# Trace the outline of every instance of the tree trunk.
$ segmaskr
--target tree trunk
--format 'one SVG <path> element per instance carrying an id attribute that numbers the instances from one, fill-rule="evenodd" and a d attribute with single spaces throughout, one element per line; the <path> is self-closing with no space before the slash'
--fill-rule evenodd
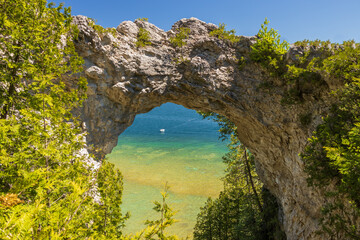
<path id="1" fill-rule="evenodd" d="M 246 167 L 248 174 L 251 187 L 255 196 L 258 207 L 261 212 L 263 211 L 262 205 L 261 204 L 260 199 L 257 192 L 255 187 L 254 184 L 251 173 L 250 165 L 247 157 L 247 152 L 245 147 L 244 152 L 244 158 L 246 166 Z"/>

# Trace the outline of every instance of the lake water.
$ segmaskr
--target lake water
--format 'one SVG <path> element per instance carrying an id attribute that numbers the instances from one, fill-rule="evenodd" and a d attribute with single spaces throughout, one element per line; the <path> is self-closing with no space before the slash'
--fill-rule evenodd
<path id="1" fill-rule="evenodd" d="M 204 119 L 194 111 L 172 103 L 167 103 L 145 114 L 137 115 L 133 124 L 119 138 L 118 144 L 108 156 L 110 162 L 114 163 L 121 171 L 124 177 L 124 187 L 122 211 L 131 213 L 131 217 L 126 224 L 125 233 L 134 233 L 144 228 L 144 220 L 159 218 L 153 209 L 153 200 L 161 200 L 161 193 L 166 182 L 171 186 L 168 202 L 173 209 L 178 211 L 174 218 L 180 221 L 174 224 L 168 231 L 182 237 L 191 235 L 199 209 L 209 197 L 216 197 L 222 189 L 222 183 L 220 179 L 224 174 L 224 165 L 221 158 L 227 151 L 226 144 L 218 139 L 218 124 Z M 164 133 L 160 133 L 160 129 L 165 129 Z"/>

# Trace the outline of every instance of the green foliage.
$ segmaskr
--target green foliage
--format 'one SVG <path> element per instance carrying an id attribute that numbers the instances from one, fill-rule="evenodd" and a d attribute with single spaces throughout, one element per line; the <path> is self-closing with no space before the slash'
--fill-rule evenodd
<path id="1" fill-rule="evenodd" d="M 308 53 L 305 53 L 303 57 L 300 57 L 297 65 L 286 65 L 287 69 L 282 75 L 282 79 L 288 85 L 289 90 L 285 91 L 283 96 L 282 103 L 285 104 L 294 104 L 303 102 L 303 94 L 308 94 L 325 83 L 321 75 L 318 67 L 319 63 L 319 58 L 313 58 L 312 60 L 308 60 Z"/>
<path id="2" fill-rule="evenodd" d="M 250 58 L 254 61 L 260 63 L 264 67 L 270 71 L 270 73 L 274 73 L 278 75 L 283 71 L 283 56 L 287 51 L 289 44 L 285 41 L 281 41 L 280 36 L 277 31 L 272 28 L 269 31 L 268 26 L 269 22 L 266 18 L 263 24 L 262 24 L 260 29 L 257 35 L 259 39 L 256 43 L 251 46 L 252 51 L 250 53 Z"/>
<path id="3" fill-rule="evenodd" d="M 338 78 L 346 82 L 352 82 L 356 78 L 360 78 L 360 46 L 353 41 L 345 41 L 342 46 L 337 49 L 333 55 L 325 59 L 323 63 L 323 70 L 330 76 Z"/>
<path id="4" fill-rule="evenodd" d="M 145 47 L 149 45 L 151 45 L 150 37 L 149 33 L 146 29 L 142 28 L 139 28 L 139 31 L 137 37 L 136 47 Z"/>
<path id="5" fill-rule="evenodd" d="M 244 67 L 246 63 L 246 60 L 242 55 L 238 61 L 238 69 L 241 71 Z"/>
<path id="6" fill-rule="evenodd" d="M 79 105 L 83 99 L 87 81 L 78 78 L 77 86 L 69 90 L 63 80 L 63 74 L 70 72 L 76 73 L 82 70 L 81 66 L 82 60 L 77 56 L 71 39 L 76 36 L 76 32 L 71 23 L 70 9 L 55 7 L 51 3 L 47 8 L 46 1 L 37 0 L 25 1 L 1 1 L 0 17 L 2 24 L 0 46 L 3 57 L 0 64 L 1 86 L 0 105 L 1 109 L 0 130 L 0 160 L 1 164 L 0 183 L 0 195 L 16 194 L 24 203 L 5 209 L 1 208 L 1 223 L 2 229 L 0 233 L 2 239 L 21 239 L 57 237 L 66 233 L 70 236 L 75 234 L 74 230 L 84 224 L 77 209 L 81 203 L 87 203 L 89 199 L 88 193 L 90 189 L 93 175 L 89 173 L 90 164 L 86 164 L 83 156 L 77 153 L 84 147 L 84 143 L 81 139 L 80 130 L 74 126 L 77 122 L 67 123 L 72 119 L 71 110 Z M 64 46 L 61 35 L 67 36 L 67 41 Z"/>
<path id="7" fill-rule="evenodd" d="M 210 36 L 213 36 L 224 40 L 224 39 L 228 40 L 232 43 L 236 43 L 240 41 L 240 37 L 235 35 L 235 30 L 233 29 L 229 31 L 225 30 L 226 26 L 226 24 L 222 23 L 220 23 L 218 28 L 210 32 Z"/>
<path id="8" fill-rule="evenodd" d="M 220 136 L 219 138 L 224 141 L 225 140 L 229 138 L 229 136 L 233 136 L 232 135 L 236 136 L 237 133 L 236 132 L 237 128 L 236 128 L 235 124 L 225 117 L 221 115 L 217 114 L 213 112 L 203 112 L 199 111 L 196 113 L 200 114 L 205 120 L 205 118 L 213 120 L 215 122 L 217 122 L 220 128 L 219 130 Z"/>
<path id="9" fill-rule="evenodd" d="M 115 169 L 114 164 L 104 161 L 98 173 L 97 180 L 97 189 L 100 194 L 101 200 L 100 204 L 95 205 L 91 227 L 93 231 L 92 237 L 96 239 L 112 239 L 116 238 L 119 239 L 122 235 L 122 229 L 125 225 L 125 221 L 131 216 L 128 212 L 124 217 L 121 211 L 122 196 L 123 188 L 123 179 L 122 175 L 118 169 Z"/>
<path id="10" fill-rule="evenodd" d="M 140 27 L 137 36 L 136 47 L 143 47 L 150 46 L 152 44 L 150 40 L 150 35 L 149 31 L 144 28 Z M 148 22 L 148 18 L 138 18 L 135 20 L 146 22 Z"/>
<path id="11" fill-rule="evenodd" d="M 96 22 L 98 22 L 94 19 L 89 19 L 89 25 L 98 33 L 101 38 L 103 38 L 106 33 L 110 33 L 111 34 L 116 38 L 117 36 L 117 32 L 115 28 L 105 28 L 100 25 L 97 25 Z"/>
<path id="12" fill-rule="evenodd" d="M 228 188 L 219 194 L 218 198 L 214 200 L 208 199 L 204 207 L 203 206 L 197 218 L 197 222 L 194 229 L 194 239 L 260 239 L 261 233 L 261 214 L 254 203 L 254 196 L 249 193 L 246 186 L 242 188 L 238 184 L 232 187 L 228 186 Z"/>
<path id="13" fill-rule="evenodd" d="M 197 221 L 194 230 L 194 239 L 257 239 L 285 239 L 285 234 L 281 231 L 277 217 L 278 211 L 278 206 L 276 200 L 267 190 L 263 189 L 261 184 L 255 172 L 253 158 L 250 154 L 251 178 L 249 174 L 244 157 L 245 149 L 233 146 L 234 148 L 225 156 L 224 161 L 227 165 L 226 175 L 224 179 L 224 191 L 222 191 L 217 199 L 213 200 L 209 198 L 198 214 Z M 254 183 L 256 194 L 253 190 L 250 182 L 252 177 Z M 257 195 L 260 191 L 262 195 Z M 260 206 L 257 204 L 261 201 Z"/>
<path id="14" fill-rule="evenodd" d="M 297 87 L 293 87 L 286 91 L 284 91 L 281 101 L 281 104 L 284 105 L 291 105 L 295 104 L 300 103 L 303 101 L 301 92 L 299 90 Z"/>
<path id="15" fill-rule="evenodd" d="M 228 145 L 229 151 L 223 158 L 225 164 L 227 164 L 226 173 L 224 180 L 224 189 L 215 200 L 209 198 L 198 215 L 196 224 L 194 230 L 194 239 L 257 239 L 285 239 L 285 234 L 281 231 L 279 222 L 277 218 L 278 210 L 278 206 L 276 200 L 267 190 L 263 189 L 262 185 L 255 171 L 254 157 L 239 141 L 236 134 L 236 127 L 232 122 L 220 115 L 213 113 L 200 113 L 205 118 L 210 118 L 219 123 L 221 136 L 224 140 L 231 133 L 231 143 Z"/>
<path id="16" fill-rule="evenodd" d="M 322 221 L 323 232 L 331 237 L 342 235 L 350 239 L 358 239 L 360 232 L 348 216 L 359 217 L 360 211 L 359 184 L 360 174 L 358 170 L 358 148 L 359 144 L 357 140 L 359 124 L 359 101 L 360 93 L 359 89 L 360 69 L 360 45 L 352 41 L 347 41 L 342 44 L 332 44 L 328 41 L 313 41 L 305 40 L 294 44 L 301 47 L 303 52 L 296 61 L 289 65 L 279 75 L 287 86 L 281 103 L 289 104 L 302 103 L 304 94 L 309 94 L 324 85 L 324 78 L 334 79 L 345 84 L 343 88 L 333 94 L 338 101 L 333 105 L 328 116 L 324 117 L 324 123 L 318 126 L 316 131 L 301 156 L 305 162 L 306 171 L 309 175 L 308 181 L 310 185 L 328 190 L 328 184 L 335 184 L 335 190 L 327 193 L 329 202 L 324 206 Z M 298 116 L 303 127 L 310 123 L 311 113 Z M 351 208 L 344 206 L 344 198 L 349 199 Z"/>
<path id="17" fill-rule="evenodd" d="M 259 239 L 258 234 L 260 231 L 260 227 L 258 223 L 260 222 L 259 214 L 251 204 L 245 195 L 240 191 L 233 191 L 225 193 L 221 192 L 217 200 L 208 199 L 204 207 L 202 207 L 200 213 L 198 214 L 197 221 L 194 231 L 194 240 L 207 239 L 213 240 L 222 239 Z"/>
<path id="18" fill-rule="evenodd" d="M 175 47 L 182 47 L 187 44 L 186 43 L 184 40 L 188 38 L 190 31 L 190 29 L 189 28 L 181 27 L 180 29 L 179 27 L 178 33 L 176 33 L 175 37 L 171 37 L 170 39 L 170 43 Z"/>
<path id="19" fill-rule="evenodd" d="M 288 65 L 287 66 L 284 60 L 284 54 L 287 52 L 289 45 L 286 41 L 281 42 L 280 35 L 272 28 L 269 30 L 267 26 L 269 22 L 266 18 L 258 34 L 259 39 L 255 44 L 251 46 L 250 58 L 254 61 L 260 63 L 264 68 L 268 70 L 270 76 L 275 77 L 282 81 L 285 87 L 283 97 L 281 101 L 282 104 L 287 105 L 302 103 L 304 99 L 303 95 L 315 92 L 325 84 L 323 76 L 325 59 L 332 55 L 330 41 L 324 41 L 324 42 L 317 40 L 313 41 L 305 40 L 300 42 L 296 42 L 295 45 L 302 47 L 303 54 L 297 56 L 297 60 Z M 260 87 L 261 87 L 272 84 L 263 83 Z"/>
<path id="20" fill-rule="evenodd" d="M 295 46 L 299 46 L 305 48 L 310 48 L 319 49 L 319 48 L 323 50 L 330 50 L 330 48 L 336 46 L 335 44 L 330 44 L 332 43 L 328 40 L 326 41 L 322 41 L 318 39 L 311 41 L 306 39 L 302 41 L 298 41 L 294 43 Z"/>
<path id="21" fill-rule="evenodd" d="M 60 7 L 46 7 L 46 1 L 37 0 L 29 1 L 6 1 L 2 0 L 0 13 L 1 29 L 0 35 L 7 37 L 0 37 L 0 49 L 3 55 L 0 64 L 0 75 L 2 83 L 0 87 L 1 96 L 0 101 L 1 111 L 1 118 L 5 119 L 19 109 L 25 108 L 29 105 L 37 105 L 32 108 L 38 112 L 42 107 L 41 98 L 41 94 L 46 93 L 48 85 L 54 89 L 52 97 L 56 98 L 63 97 L 65 102 L 63 104 L 66 109 L 72 108 L 78 104 L 79 97 L 78 96 L 79 91 L 74 89 L 72 92 L 65 92 L 64 87 L 64 83 L 61 79 L 61 75 L 70 71 L 76 73 L 82 70 L 82 61 L 77 55 L 74 49 L 72 41 L 72 37 L 76 38 L 76 30 L 71 24 L 70 9 Z M 79 88 L 84 90 L 87 82 L 81 79 L 78 83 Z M 65 47 L 62 41 L 62 35 L 68 36 Z M 56 86 L 52 80 L 56 78 L 60 79 Z M 38 95 L 29 96 L 29 92 L 34 92 Z M 63 59 L 72 61 L 70 65 Z M 66 93 L 66 97 L 61 96 L 62 93 Z M 48 104 L 55 104 L 55 101 Z M 20 92 L 19 89 L 25 89 Z"/>
<path id="22" fill-rule="evenodd" d="M 279 213 L 279 206 L 277 200 L 274 195 L 271 194 L 270 191 L 263 187 L 261 193 L 261 197 L 263 201 L 263 211 L 261 215 L 262 216 L 261 229 L 261 239 L 279 240 L 283 240 L 287 239 L 285 234 L 283 230 L 281 229 L 280 224 L 278 217 Z"/>
<path id="23" fill-rule="evenodd" d="M 178 221 L 173 218 L 176 213 L 170 207 L 167 202 L 167 199 L 169 195 L 168 191 L 170 187 L 169 187 L 166 182 L 164 192 L 161 192 L 162 198 L 162 202 L 154 201 L 154 208 L 155 212 L 159 213 L 160 215 L 159 219 L 153 220 L 146 220 L 144 224 L 148 226 L 134 236 L 130 235 L 123 238 L 125 240 L 155 239 L 155 235 L 159 240 L 178 240 L 179 238 L 175 235 L 169 235 L 166 233 L 166 229 Z"/>
<path id="24" fill-rule="evenodd" d="M 304 48 L 308 46 L 309 46 L 309 42 L 311 42 L 307 39 L 305 39 L 301 41 L 297 41 L 293 44 L 296 46 L 303 47 Z"/>
<path id="25" fill-rule="evenodd" d="M 288 43 L 284 41 L 280 42 L 280 35 L 273 29 L 268 30 L 267 24 L 269 23 L 266 19 L 258 34 L 259 39 L 251 48 L 250 57 L 253 61 L 258 62 L 269 71 L 270 76 L 277 77 L 286 85 L 282 101 L 283 104 L 294 104 L 303 102 L 303 95 L 315 92 L 318 89 L 325 84 L 324 78 L 337 78 L 344 82 L 350 82 L 353 78 L 358 76 L 360 71 L 359 58 L 360 50 L 359 45 L 352 41 L 345 41 L 342 45 L 336 44 L 331 44 L 330 41 L 322 41 L 318 40 L 312 41 L 307 40 L 296 42 L 295 45 L 301 47 L 303 52 L 299 55 L 297 60 L 289 65 L 285 65 L 283 57 L 288 48 Z"/>
<path id="26" fill-rule="evenodd" d="M 148 18 L 138 18 L 135 20 L 146 22 L 148 22 Z"/>
<path id="27" fill-rule="evenodd" d="M 308 126 L 311 122 L 312 117 L 312 113 L 310 112 L 311 113 L 300 114 L 299 117 L 300 122 L 304 127 Z"/>
<path id="28" fill-rule="evenodd" d="M 78 121 L 72 115 L 72 109 L 80 106 L 85 97 L 87 80 L 73 76 L 73 85 L 63 79 L 65 74 L 75 74 L 82 71 L 83 60 L 75 52 L 73 41 L 77 36 L 77 29 L 71 24 L 72 18 L 69 8 L 57 7 L 42 0 L 24 0 L 10 1 L 0 0 L 0 51 L 2 55 L 0 62 L 0 211 L 0 239 L 84 239 L 92 236 L 97 221 L 112 223 L 117 234 L 124 219 L 120 217 L 121 188 L 119 184 L 120 176 L 109 170 L 105 178 L 102 170 L 110 167 L 105 163 L 99 174 L 99 179 L 91 158 L 83 152 L 85 147 L 84 137 Z M 104 219 L 104 209 L 98 207 L 100 201 L 102 204 L 112 202 L 111 213 L 106 209 L 111 220 Z M 97 184 L 101 193 L 97 203 L 94 199 Z M 111 227 L 105 227 L 102 232 L 114 232 Z M 106 178 L 115 179 L 112 186 Z M 103 189 L 106 180 L 108 189 Z"/>
<path id="29" fill-rule="evenodd" d="M 324 206 L 322 224 L 324 232 L 332 236 L 343 234 L 349 239 L 358 239 L 360 231 L 349 219 L 347 216 L 360 216 L 360 176 L 359 149 L 360 143 L 359 139 L 360 127 L 359 119 L 360 115 L 360 84 L 357 62 L 349 64 L 346 60 L 343 64 L 336 60 L 344 58 L 342 53 L 329 58 L 325 61 L 324 65 L 328 72 L 336 73 L 346 81 L 351 81 L 342 89 L 335 93 L 338 99 L 337 103 L 333 105 L 329 115 L 324 118 L 324 123 L 319 125 L 316 131 L 301 156 L 305 163 L 305 168 L 309 176 L 308 181 L 310 185 L 320 187 L 325 189 L 331 183 L 335 183 L 335 190 L 328 192 L 329 203 Z M 344 198 L 347 198 L 352 208 L 349 213 L 349 208 L 345 208 L 343 204 Z M 359 50 L 352 48 L 351 52 L 355 52 Z M 340 67 L 344 67 L 341 74 Z M 351 53 L 348 58 L 354 57 Z M 350 51 L 345 48 L 343 51 Z"/>
<path id="30" fill-rule="evenodd" d="M 360 65 L 358 64 L 360 55 L 360 48 L 345 47 L 345 49 L 334 55 L 328 58 L 324 62 L 324 69 L 328 74 L 335 75 L 345 81 L 352 81 L 344 86 L 344 88 L 335 94 L 339 100 L 332 108 L 329 116 L 324 119 L 324 123 L 318 126 L 313 138 L 309 140 L 309 146 L 306 150 L 303 156 L 308 165 L 308 169 L 311 176 L 310 182 L 315 184 L 317 182 L 323 184 L 326 178 L 332 178 L 340 174 L 344 174 L 337 168 L 342 166 L 336 162 L 336 154 L 334 154 L 334 148 L 338 151 L 343 148 L 346 149 L 354 149 L 355 145 L 349 146 L 349 140 L 353 144 L 357 142 L 352 137 L 352 131 L 356 131 L 358 119 L 360 115 L 359 106 L 360 93 L 359 88 L 359 80 L 360 74 L 358 70 Z M 344 53 L 348 53 L 348 60 L 345 56 Z M 323 167 L 317 165 L 321 163 Z M 314 153 L 315 149 L 317 153 Z"/>
<path id="31" fill-rule="evenodd" d="M 176 239 L 176 237 L 170 237 L 166 236 L 165 229 L 173 224 L 177 221 L 172 217 L 176 214 L 175 213 L 169 206 L 166 201 L 167 198 L 169 194 L 168 193 L 169 188 L 167 184 L 166 183 L 164 192 L 161 193 L 162 197 L 162 201 L 161 202 L 155 201 L 154 204 L 155 205 L 153 209 L 158 213 L 160 213 L 160 218 L 156 220 L 147 220 L 145 223 L 148 227 L 145 231 L 144 235 L 146 240 L 147 239 L 151 239 L 155 234 L 159 239 Z"/>

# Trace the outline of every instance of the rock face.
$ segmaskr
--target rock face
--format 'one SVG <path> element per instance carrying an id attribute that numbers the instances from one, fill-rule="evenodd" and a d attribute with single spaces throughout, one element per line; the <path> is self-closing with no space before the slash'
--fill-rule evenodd
<path id="1" fill-rule="evenodd" d="M 244 57 L 245 61 L 249 58 L 250 46 L 256 41 L 256 37 L 242 37 L 240 42 L 235 44 L 209 36 L 209 32 L 217 27 L 212 24 L 208 24 L 194 18 L 183 19 L 174 24 L 170 31 L 166 32 L 147 22 L 139 21 L 132 22 L 128 21 L 121 23 L 116 29 L 116 33 L 98 33 L 90 26 L 87 17 L 77 16 L 74 20 L 79 27 L 80 32 L 76 47 L 78 52 L 85 60 L 84 73 L 88 81 L 88 98 L 79 113 L 89 134 L 87 138 L 88 144 L 100 149 L 100 155 L 109 153 L 117 143 L 118 136 L 131 124 L 138 113 L 145 113 L 166 102 L 170 102 L 182 105 L 187 108 L 204 111 L 211 111 L 225 116 L 236 124 L 241 142 L 248 147 L 255 156 L 257 170 L 266 187 L 276 196 L 281 207 L 279 215 L 288 239 L 324 239 L 314 233 L 319 227 L 320 209 L 325 200 L 321 193 L 307 186 L 306 175 L 303 170 L 303 163 L 298 154 L 302 151 L 315 126 L 321 122 L 321 116 L 330 104 L 329 89 L 336 87 L 327 82 L 315 89 L 301 93 L 304 101 L 301 105 L 283 105 L 281 101 L 287 86 L 277 79 L 273 79 L 258 65 L 249 61 L 239 68 L 238 59 Z M 174 36 L 180 27 L 190 28 L 190 34 L 185 46 L 180 48 L 172 46 L 169 39 Z M 152 45 L 141 48 L 136 47 L 137 35 L 140 28 L 147 29 Z M 293 61 L 300 50 L 292 46 L 287 55 L 287 61 Z M 308 116 L 312 122 L 306 127 L 301 124 L 300 116 Z M 265 86 L 268 81 L 272 83 L 271 88 Z"/>

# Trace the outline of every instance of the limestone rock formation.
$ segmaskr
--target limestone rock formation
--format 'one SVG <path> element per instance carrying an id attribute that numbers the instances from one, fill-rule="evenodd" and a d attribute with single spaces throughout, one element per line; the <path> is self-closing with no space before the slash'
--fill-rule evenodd
<path id="1" fill-rule="evenodd" d="M 244 37 L 236 44 L 209 36 L 209 32 L 217 27 L 212 24 L 208 24 L 195 18 L 183 19 L 174 24 L 170 31 L 166 32 L 147 22 L 137 20 L 123 22 L 116 29 L 116 34 L 95 32 L 85 16 L 77 16 L 74 20 L 79 27 L 80 32 L 76 47 L 78 52 L 85 60 L 84 73 L 88 81 L 88 98 L 79 113 L 88 132 L 87 140 L 88 144 L 100 149 L 103 155 L 109 153 L 117 143 L 118 136 L 131 125 L 136 115 L 147 112 L 163 103 L 170 102 L 182 105 L 187 108 L 204 111 L 211 111 L 225 116 L 236 124 L 241 142 L 247 146 L 256 157 L 257 170 L 266 187 L 276 196 L 281 207 L 280 217 L 288 239 L 323 239 L 315 234 L 319 227 L 320 208 L 326 200 L 322 193 L 307 186 L 306 175 L 303 170 L 303 163 L 298 154 L 302 151 L 315 126 L 321 122 L 321 116 L 330 104 L 329 89 L 334 88 L 329 81 L 301 94 L 305 102 L 300 105 L 284 105 L 281 101 L 287 88 L 282 82 L 270 77 L 262 67 L 249 61 L 240 69 L 238 62 L 239 58 L 249 59 L 250 46 L 256 41 L 256 37 Z M 180 48 L 172 46 L 169 39 L 175 35 L 180 27 L 190 28 L 190 34 L 185 46 Z M 136 47 L 137 35 L 140 28 L 148 30 L 152 45 L 144 47 Z M 292 46 L 287 55 L 288 61 L 292 61 L 302 51 Z M 311 124 L 304 127 L 299 119 L 305 115 L 311 116 Z M 264 86 L 271 81 L 271 88 Z"/>

